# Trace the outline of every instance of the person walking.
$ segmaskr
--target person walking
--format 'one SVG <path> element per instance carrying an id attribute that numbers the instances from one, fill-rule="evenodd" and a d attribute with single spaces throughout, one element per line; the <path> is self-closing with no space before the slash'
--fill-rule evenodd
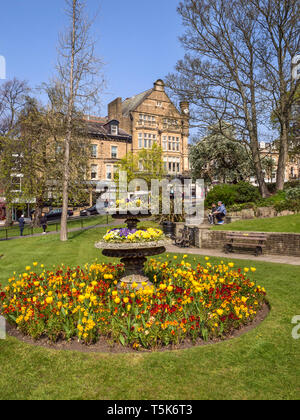
<path id="1" fill-rule="evenodd" d="M 40 220 L 40 223 L 43 229 L 43 234 L 46 234 L 47 224 L 47 218 L 45 214 L 46 213 L 42 213 Z"/>
<path id="2" fill-rule="evenodd" d="M 25 221 L 23 213 L 19 219 L 18 219 L 20 231 L 20 236 L 23 236 L 24 226 L 25 228 Z"/>

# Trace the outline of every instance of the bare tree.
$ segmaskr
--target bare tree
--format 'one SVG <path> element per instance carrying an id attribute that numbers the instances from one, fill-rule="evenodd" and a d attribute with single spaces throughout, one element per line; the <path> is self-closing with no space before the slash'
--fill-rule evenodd
<path id="1" fill-rule="evenodd" d="M 187 52 L 183 60 L 177 63 L 177 74 L 168 75 L 168 85 L 180 99 L 185 99 L 195 105 L 196 112 L 193 117 L 197 124 L 206 129 L 212 125 L 218 124 L 222 135 L 227 136 L 221 127 L 224 121 L 235 127 L 238 141 L 246 142 L 249 146 L 260 191 L 263 198 L 269 194 L 265 181 L 259 147 L 260 127 L 270 121 L 270 113 L 269 100 L 270 92 L 265 88 L 269 86 L 269 79 L 258 53 L 262 40 L 263 35 L 260 23 L 261 16 L 260 11 L 254 3 L 244 0 L 186 0 L 180 3 L 178 10 L 182 17 L 186 30 L 185 34 L 181 37 L 181 41 Z"/>
<path id="2" fill-rule="evenodd" d="M 6 198 L 6 225 L 12 225 L 12 203 L 15 196 L 14 189 L 15 189 L 13 173 L 15 167 L 19 165 L 18 159 L 19 153 L 19 140 L 20 132 L 18 131 L 17 122 L 19 114 L 26 100 L 26 96 L 30 90 L 26 81 L 21 81 L 15 78 L 4 82 L 0 89 L 0 183 L 4 191 L 4 194 Z"/>
<path id="3" fill-rule="evenodd" d="M 260 31 L 260 38 L 255 47 L 255 51 L 258 58 L 261 69 L 265 76 L 266 83 L 264 85 L 266 107 L 268 103 L 279 126 L 279 155 L 276 180 L 276 189 L 281 191 L 284 187 L 285 175 L 285 171 L 288 159 L 289 147 L 289 137 L 290 125 L 292 117 L 292 109 L 297 91 L 300 85 L 300 80 L 293 82 L 291 67 L 292 60 L 295 54 L 299 51 L 300 45 L 300 4 L 299 0 L 250 0 L 250 2 L 256 9 L 258 13 L 257 17 L 257 21 Z"/>
<path id="4" fill-rule="evenodd" d="M 30 90 L 26 81 L 21 81 L 15 78 L 7 81 L 0 87 L 0 134 L 3 136 L 11 136 L 17 120 L 20 111 L 24 105 L 26 98 Z"/>
<path id="5" fill-rule="evenodd" d="M 95 42 L 91 37 L 91 33 L 92 21 L 85 15 L 85 2 L 78 0 L 65 0 L 66 4 L 66 14 L 69 21 L 69 27 L 64 34 L 60 36 L 59 42 L 58 61 L 58 76 L 55 82 L 56 90 L 60 92 L 60 101 L 61 111 L 64 115 L 66 120 L 64 138 L 64 168 L 62 180 L 62 208 L 61 231 L 60 237 L 62 241 L 68 240 L 67 229 L 67 215 L 69 200 L 70 169 L 70 150 L 74 132 L 74 127 L 76 121 L 80 120 L 90 107 L 97 103 L 100 90 L 104 82 L 98 76 L 101 63 L 96 57 L 94 52 L 95 46 Z"/>

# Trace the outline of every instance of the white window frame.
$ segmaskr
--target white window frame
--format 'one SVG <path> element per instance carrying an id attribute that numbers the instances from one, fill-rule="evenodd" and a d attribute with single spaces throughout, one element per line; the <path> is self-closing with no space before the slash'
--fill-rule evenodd
<path id="1" fill-rule="evenodd" d="M 92 144 L 91 147 L 91 158 L 97 158 L 98 156 L 98 145 L 96 144 Z"/>
<path id="2" fill-rule="evenodd" d="M 113 159 L 117 159 L 118 157 L 118 146 L 111 145 L 111 158 Z M 116 151 L 115 155 L 117 156 L 113 156 L 113 147 Z"/>
<path id="3" fill-rule="evenodd" d="M 97 180 L 98 178 L 98 165 L 94 164 L 91 165 L 91 180 Z M 92 174 L 93 174 L 97 175 L 94 177 L 93 178 Z"/>
<path id="4" fill-rule="evenodd" d="M 111 134 L 114 135 L 118 135 L 118 126 L 116 125 L 111 125 Z"/>

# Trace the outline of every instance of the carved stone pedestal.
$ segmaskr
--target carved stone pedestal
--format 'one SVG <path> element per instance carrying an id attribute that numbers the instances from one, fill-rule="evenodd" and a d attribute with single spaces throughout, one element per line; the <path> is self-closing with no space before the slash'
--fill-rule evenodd
<path id="1" fill-rule="evenodd" d="M 150 287 L 152 284 L 144 273 L 144 265 L 147 260 L 146 257 L 162 254 L 166 251 L 165 245 L 166 241 L 159 241 L 155 242 L 122 243 L 112 243 L 100 242 L 95 244 L 96 248 L 102 249 L 102 253 L 104 256 L 116 258 L 121 258 L 121 263 L 123 263 L 125 272 L 120 281 L 128 284 L 129 287 L 133 283 L 137 283 L 137 289 L 143 288 L 142 283 L 147 283 Z"/>

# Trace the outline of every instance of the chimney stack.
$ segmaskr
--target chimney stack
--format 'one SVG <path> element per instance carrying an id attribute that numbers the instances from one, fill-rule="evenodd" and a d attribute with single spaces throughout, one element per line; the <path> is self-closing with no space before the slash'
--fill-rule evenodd
<path id="1" fill-rule="evenodd" d="M 108 120 L 110 121 L 114 119 L 119 121 L 120 123 L 122 116 L 122 99 L 123 98 L 119 97 L 115 99 L 115 100 L 108 104 Z"/>
<path id="2" fill-rule="evenodd" d="M 158 79 L 154 84 L 154 90 L 156 91 L 160 91 L 164 92 L 164 89 L 165 85 L 163 81 L 164 80 Z"/>

